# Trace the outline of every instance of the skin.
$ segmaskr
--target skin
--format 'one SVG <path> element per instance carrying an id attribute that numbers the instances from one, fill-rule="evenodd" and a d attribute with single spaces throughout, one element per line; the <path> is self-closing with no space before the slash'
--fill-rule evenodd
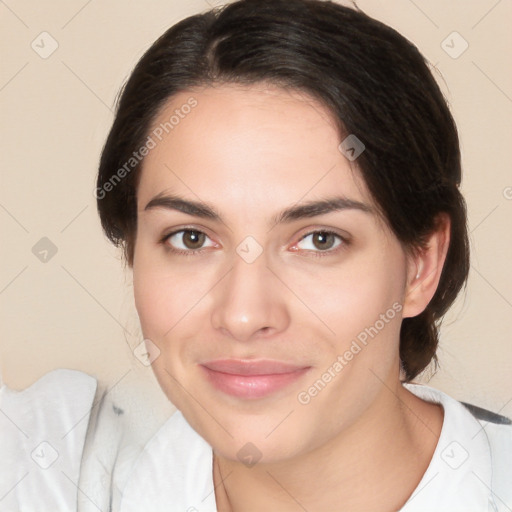
<path id="1" fill-rule="evenodd" d="M 340 136 L 327 110 L 307 96 L 262 84 L 249 87 L 225 85 L 183 92 L 171 98 L 155 120 L 155 127 L 193 96 L 199 103 L 145 158 L 138 190 L 138 225 L 133 264 L 135 300 L 144 336 L 158 346 L 160 353 L 152 367 L 163 390 L 194 428 L 213 448 L 217 504 L 220 511 L 335 511 L 391 511 L 402 507 L 418 484 L 433 455 L 443 421 L 443 408 L 419 399 L 400 385 L 399 331 L 402 318 L 417 315 L 427 306 L 437 286 L 449 241 L 449 219 L 444 219 L 424 250 L 411 256 L 375 211 L 375 205 L 357 171 L 357 162 L 349 162 L 339 150 Z M 272 359 L 310 367 L 297 381 L 265 398 L 243 399 L 229 396 L 210 385 L 198 363 L 218 358 Z M 403 308 L 306 406 L 298 401 L 297 394 L 309 388 L 350 347 L 353 340 L 395 304 Z M 371 211 L 348 209 L 276 224 L 273 220 L 284 208 L 338 195 L 367 205 Z M 222 221 L 204 218 L 163 207 L 145 208 L 158 194 L 172 194 L 183 199 L 208 203 L 220 214 Z M 193 240 L 181 233 L 162 243 L 164 235 L 186 228 L 206 233 L 201 252 L 185 255 L 171 250 L 194 250 Z M 253 263 L 247 263 L 235 249 L 250 234 L 263 250 Z M 250 441 L 262 455 L 257 464 L 249 468 L 237 458 L 237 452 Z M 334 232 L 350 242 L 331 237 L 332 248 L 316 244 L 311 232 L 318 229 Z"/>

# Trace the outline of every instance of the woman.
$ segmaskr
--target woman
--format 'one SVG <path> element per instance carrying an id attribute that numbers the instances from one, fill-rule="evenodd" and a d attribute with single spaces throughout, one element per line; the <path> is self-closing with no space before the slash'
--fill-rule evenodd
<path id="1" fill-rule="evenodd" d="M 159 38 L 138 63 L 121 94 L 115 120 L 102 153 L 96 192 L 102 226 L 110 240 L 123 247 L 128 265 L 133 269 L 135 299 L 149 360 L 164 393 L 178 409 L 142 449 L 110 464 L 98 464 L 104 448 L 116 452 L 115 442 L 103 435 L 123 412 L 104 404 L 95 411 L 92 401 L 84 450 L 74 452 L 83 459 L 76 482 L 80 509 L 224 511 L 466 511 L 509 510 L 512 505 L 512 428 L 508 419 L 464 405 L 439 391 L 410 382 L 435 359 L 439 323 L 466 281 L 469 264 L 465 204 L 459 190 L 461 171 L 457 130 L 441 93 L 418 50 L 394 30 L 356 10 L 317 0 L 240 0 L 223 9 L 185 19 Z M 85 402 L 95 394 L 87 389 Z"/>

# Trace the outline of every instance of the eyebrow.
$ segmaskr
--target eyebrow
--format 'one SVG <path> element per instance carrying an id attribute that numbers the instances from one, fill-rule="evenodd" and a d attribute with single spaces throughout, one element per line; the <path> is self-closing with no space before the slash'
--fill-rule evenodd
<path id="1" fill-rule="evenodd" d="M 273 224 L 288 223 L 305 218 L 309 218 L 334 212 L 346 210 L 356 210 L 372 214 L 374 210 L 370 205 L 340 196 L 336 196 L 320 200 L 310 201 L 289 207 L 285 209 L 272 218 Z M 158 208 L 168 209 L 178 211 L 193 216 L 212 220 L 224 223 L 223 219 L 216 209 L 208 204 L 201 201 L 194 201 L 185 199 L 177 196 L 160 193 L 148 202 L 144 209 L 146 211 Z"/>

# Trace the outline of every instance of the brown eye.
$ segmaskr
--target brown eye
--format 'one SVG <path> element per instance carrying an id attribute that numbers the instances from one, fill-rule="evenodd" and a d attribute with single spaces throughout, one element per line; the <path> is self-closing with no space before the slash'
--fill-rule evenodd
<path id="1" fill-rule="evenodd" d="M 185 246 L 190 249 L 197 249 L 201 247 L 204 243 L 205 239 L 205 234 L 198 231 L 184 231 L 183 234 L 182 239 Z"/>
<path id="2" fill-rule="evenodd" d="M 315 247 L 321 250 L 325 250 L 329 249 L 333 247 L 336 240 L 336 236 L 334 234 L 325 232 L 317 232 L 313 234 L 313 243 Z"/>
<path id="3" fill-rule="evenodd" d="M 333 232 L 325 231 L 317 231 L 308 234 L 303 237 L 297 245 L 301 249 L 316 252 L 326 252 L 337 247 L 346 241 L 339 235 Z"/>
<path id="4" fill-rule="evenodd" d="M 172 250 L 179 253 L 183 253 L 199 251 L 206 247 L 214 247 L 215 245 L 206 234 L 198 230 L 188 229 L 182 229 L 166 236 L 163 240 L 164 243 L 170 246 Z"/>

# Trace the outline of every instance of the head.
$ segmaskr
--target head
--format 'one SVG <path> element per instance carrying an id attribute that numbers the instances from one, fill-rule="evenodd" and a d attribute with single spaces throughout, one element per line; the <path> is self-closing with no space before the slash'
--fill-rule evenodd
<path id="1" fill-rule="evenodd" d="M 123 248 L 128 265 L 133 268 L 135 299 L 143 333 L 161 352 L 152 367 L 164 391 L 201 435 L 229 457 L 248 440 L 280 458 L 317 446 L 357 420 L 379 395 L 384 381 L 411 381 L 435 359 L 440 322 L 466 281 L 469 264 L 465 204 L 459 190 L 461 171 L 457 131 L 445 101 L 425 61 L 414 45 L 390 28 L 360 12 L 331 2 L 312 0 L 241 0 L 224 8 L 185 19 L 164 33 L 142 57 L 125 85 L 118 103 L 116 116 L 101 157 L 96 193 L 102 225 L 110 240 Z M 205 364 L 223 359 L 284 361 L 298 372 L 289 382 L 270 393 L 236 396 L 226 391 Z M 298 409 L 274 435 L 265 437 L 291 410 Z"/>

